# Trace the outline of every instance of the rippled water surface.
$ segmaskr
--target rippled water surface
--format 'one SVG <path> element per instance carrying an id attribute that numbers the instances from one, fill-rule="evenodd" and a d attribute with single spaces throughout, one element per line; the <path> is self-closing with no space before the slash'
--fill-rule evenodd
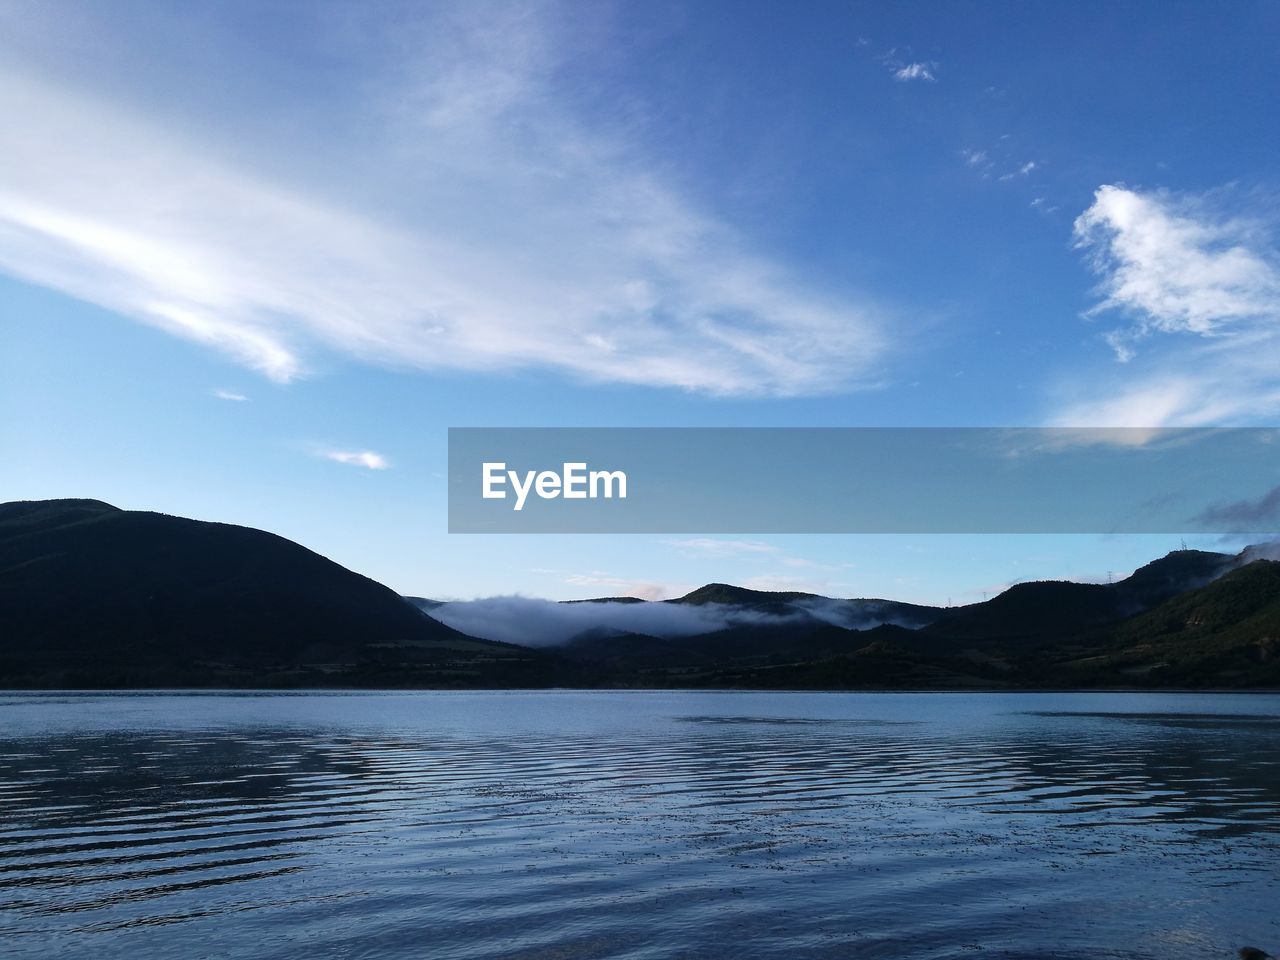
<path id="1" fill-rule="evenodd" d="M 1265 695 L 1060 694 L 1026 695 L 570 692 L 393 694 L 3 695 L 0 701 L 0 955 L 109 958 L 284 957 L 524 958 L 823 957 L 1229 958 L 1245 942 L 1280 952 L 1280 697 Z"/>

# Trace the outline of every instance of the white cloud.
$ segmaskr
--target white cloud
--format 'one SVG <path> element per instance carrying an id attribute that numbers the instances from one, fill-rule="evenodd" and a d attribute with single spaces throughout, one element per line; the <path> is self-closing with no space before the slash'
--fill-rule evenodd
<path id="1" fill-rule="evenodd" d="M 1092 205 L 1075 220 L 1075 241 L 1100 279 L 1101 300 L 1086 314 L 1094 317 L 1114 312 L 1131 323 L 1103 334 L 1122 364 L 1077 375 L 1060 386 L 1054 423 L 1084 426 L 1199 426 L 1257 423 L 1280 415 L 1280 258 L 1264 225 L 1227 214 L 1221 196 L 1178 196 L 1111 185 L 1098 188 Z M 1144 340 L 1148 345 L 1140 354 L 1135 347 Z"/>
<path id="2" fill-rule="evenodd" d="M 894 71 L 894 79 L 900 82 L 907 82 L 915 80 L 930 82 L 935 82 L 936 78 L 933 72 L 935 65 L 923 62 L 912 62 L 897 67 Z"/>
<path id="3" fill-rule="evenodd" d="M 105 17 L 93 23 L 94 58 L 77 58 L 64 30 L 49 27 L 38 5 L 0 25 L 0 268 L 208 346 L 283 383 L 306 374 L 326 351 L 397 367 L 483 371 L 543 367 L 583 379 L 673 387 L 724 395 L 799 395 L 868 383 L 889 345 L 880 308 L 812 285 L 752 246 L 670 183 L 639 141 L 574 107 L 558 71 L 580 38 L 566 37 L 574 18 L 535 5 L 420 7 L 421 19 L 377 21 L 370 13 L 300 13 L 287 34 L 296 48 L 268 58 L 231 28 L 203 33 L 201 54 L 165 70 L 163 57 L 141 59 L 133 44 L 180 49 L 188 27 L 157 15 L 147 37 L 128 36 Z M 275 76 L 318 48 L 345 79 L 340 90 L 307 76 Z M 291 82 L 328 93 L 322 103 L 296 104 L 287 99 Z"/>
<path id="4" fill-rule="evenodd" d="M 671 587 L 666 584 L 653 581 L 637 580 L 617 577 L 604 573 L 597 572 L 588 574 L 575 574 L 565 577 L 564 583 L 574 586 L 588 588 L 598 592 L 602 591 L 614 596 L 633 597 L 653 601 L 664 599 L 682 591 L 673 592 Z"/>
<path id="5" fill-rule="evenodd" d="M 317 455 L 324 459 L 346 465 L 356 466 L 372 470 L 386 470 L 390 465 L 389 461 L 382 455 L 370 450 L 358 451 L 352 451 L 332 449 L 319 450 Z"/>
<path id="6" fill-rule="evenodd" d="M 820 573 L 835 573 L 851 569 L 854 565 L 847 563 L 826 563 L 788 553 L 777 546 L 763 541 L 701 537 L 664 540 L 663 544 L 677 548 L 684 557 L 696 559 L 729 560 L 749 563 L 756 569 L 779 566 L 808 572 L 810 576 Z M 793 589 L 793 586 L 760 586 L 760 584 L 809 584 L 805 589 L 815 593 L 817 581 L 795 577 L 785 573 L 763 573 L 741 581 L 745 585 L 758 589 Z M 718 567 L 705 577 L 709 580 L 721 579 L 726 575 L 723 568 Z M 822 586 L 830 585 L 828 581 L 822 581 Z"/>
<path id="7" fill-rule="evenodd" d="M 468 635 L 529 646 L 549 646 L 563 643 L 587 631 L 612 631 L 620 633 L 637 633 L 670 639 L 685 638 L 743 624 L 779 623 L 797 619 L 803 614 L 799 611 L 790 615 L 772 615 L 716 604 L 688 605 L 663 603 L 557 602 L 519 596 L 499 596 L 446 603 L 427 611 L 428 615 Z"/>
<path id="8" fill-rule="evenodd" d="M 967 167 L 981 174 L 984 179 L 994 177 L 998 182 L 1007 183 L 1026 178 L 1041 167 L 1037 160 L 1016 160 L 1011 154 L 1008 134 L 1001 135 L 989 149 L 964 149 L 958 154 Z M 1040 206 L 1045 202 L 1042 197 L 1032 201 L 1032 206 Z M 997 169 L 1002 169 L 1007 171 L 996 176 Z"/>
<path id="9" fill-rule="evenodd" d="M 999 181 L 1006 182 L 1019 178 L 1027 176 L 1038 167 L 1037 161 L 1027 161 L 1015 169 L 999 177 Z"/>
<path id="10" fill-rule="evenodd" d="M 869 629 L 887 622 L 918 626 L 915 622 L 904 622 L 877 602 L 863 603 L 817 598 L 795 602 L 787 609 L 765 612 L 727 604 L 625 603 L 592 601 L 565 603 L 519 596 L 497 596 L 465 601 L 450 601 L 425 611 L 430 616 L 470 636 L 538 647 L 562 644 L 586 632 L 635 633 L 668 639 L 682 639 L 732 627 L 824 621 L 847 629 Z M 768 584 L 753 589 L 793 589 Z"/>
<path id="11" fill-rule="evenodd" d="M 725 556 L 771 554 L 778 551 L 777 547 L 761 541 L 749 541 L 712 538 L 686 538 L 663 541 L 668 545 L 677 547 L 687 554 L 693 555 L 721 557 Z"/>
<path id="12" fill-rule="evenodd" d="M 815 561 L 802 557 L 787 556 L 779 558 L 784 565 L 791 567 L 810 569 L 817 568 L 824 565 L 819 564 Z"/>
<path id="13" fill-rule="evenodd" d="M 213 396 L 222 400 L 237 402 L 244 402 L 248 400 L 247 395 L 233 391 L 219 388 L 213 391 Z"/>
<path id="14" fill-rule="evenodd" d="M 1086 377 L 1078 376 L 1058 389 L 1058 409 L 1050 419 L 1054 425 L 1070 426 L 1147 428 L 1245 425 L 1269 422 L 1280 414 L 1280 343 L 1270 337 L 1254 344 L 1225 342 L 1214 345 L 1187 345 L 1144 358 L 1145 368 L 1138 374 L 1127 368 L 1124 376 L 1094 373 Z"/>
<path id="15" fill-rule="evenodd" d="M 1243 222 L 1217 219 L 1208 211 L 1165 194 L 1144 194 L 1114 184 L 1097 189 L 1093 205 L 1074 221 L 1076 246 L 1085 251 L 1094 270 L 1101 278 L 1100 291 L 1105 298 L 1089 312 L 1094 315 L 1113 310 L 1135 318 L 1136 327 L 1112 335 L 1113 347 L 1156 331 L 1217 335 L 1251 322 L 1280 320 L 1280 277 L 1273 252 L 1250 249 L 1256 238 L 1255 229 Z"/>

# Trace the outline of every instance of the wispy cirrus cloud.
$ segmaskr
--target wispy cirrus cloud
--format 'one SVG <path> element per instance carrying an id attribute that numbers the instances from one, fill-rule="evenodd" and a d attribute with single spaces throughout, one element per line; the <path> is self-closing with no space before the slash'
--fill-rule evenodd
<path id="1" fill-rule="evenodd" d="M 663 582 L 618 577 L 605 572 L 596 571 L 589 573 L 570 574 L 564 578 L 564 583 L 577 587 L 586 588 L 597 592 L 603 591 L 616 596 L 631 597 L 653 601 L 661 600 L 685 591 L 675 589 Z"/>
<path id="2" fill-rule="evenodd" d="M 778 547 L 765 542 L 753 540 L 738 540 L 715 538 L 682 538 L 663 541 L 668 545 L 679 548 L 685 555 L 718 557 L 769 554 L 778 553 Z"/>
<path id="3" fill-rule="evenodd" d="M 246 402 L 249 398 L 245 395 L 235 391 L 219 388 L 212 391 L 214 397 L 222 400 L 234 402 Z"/>
<path id="4" fill-rule="evenodd" d="M 1000 176 L 999 180 L 1003 182 L 1011 181 L 1021 177 L 1025 177 L 1032 173 L 1038 166 L 1037 161 L 1031 160 L 1024 162 L 1012 170 Z"/>
<path id="5" fill-rule="evenodd" d="M 1026 179 L 1041 166 L 1040 162 L 1033 159 L 1025 159 L 1025 153 L 1019 157 L 1012 140 L 1008 135 L 1003 135 L 986 148 L 966 148 L 959 151 L 959 155 L 965 166 L 981 175 L 983 179 L 994 179 L 1001 183 L 1010 183 Z M 1041 203 L 1046 203 L 1045 198 L 1036 198 Z M 1037 206 L 1036 200 L 1031 205 Z"/>
<path id="6" fill-rule="evenodd" d="M 662 162 L 600 112 L 585 113 L 562 74 L 575 49 L 574 16 L 554 4 L 438 4 L 383 18 L 354 8 L 296 8 L 290 28 L 263 40 L 292 45 L 264 57 L 238 23 L 220 23 L 202 35 L 200 54 L 178 64 L 147 57 L 148 84 L 133 76 L 141 51 L 182 49 L 190 24 L 158 13 L 137 37 L 115 24 L 108 9 L 83 12 L 96 57 L 79 59 L 72 27 L 50 28 L 51 10 L 19 3 L 0 21 L 0 268 L 207 346 L 282 383 L 304 376 L 331 353 L 403 369 L 486 371 L 544 367 L 583 380 L 640 384 L 728 395 L 800 395 L 864 385 L 890 346 L 881 307 L 808 281 L 790 266 L 766 255 L 668 180 Z M 300 71 L 318 50 L 345 79 L 341 89 Z M 321 92 L 321 101 L 295 105 L 286 92 L 294 88 Z"/>
<path id="7" fill-rule="evenodd" d="M 910 62 L 897 67 L 893 73 L 894 79 L 900 82 L 920 81 L 931 82 L 936 82 L 935 70 L 936 64 L 921 62 Z"/>
<path id="8" fill-rule="evenodd" d="M 714 566 L 708 567 L 703 579 L 708 581 L 731 580 L 752 589 L 815 592 L 847 586 L 828 578 L 832 576 L 845 576 L 854 565 L 847 563 L 827 563 L 796 555 L 765 541 L 722 538 L 696 537 L 665 540 L 664 544 L 675 547 L 684 558 L 715 561 Z M 802 576 L 792 571 L 804 571 Z M 747 575 L 743 569 L 754 571 Z"/>
<path id="9" fill-rule="evenodd" d="M 1231 211 L 1222 194 L 1194 196 L 1104 184 L 1074 224 L 1074 242 L 1099 280 L 1098 301 L 1085 315 L 1093 319 L 1114 315 L 1128 322 L 1103 334 L 1120 364 L 1109 370 L 1092 370 L 1065 384 L 1054 423 L 1090 426 L 1190 426 L 1256 423 L 1280 414 L 1280 255 L 1272 238 L 1277 225 L 1263 216 L 1245 217 Z"/>
<path id="10" fill-rule="evenodd" d="M 352 450 L 330 449 L 319 449 L 315 454 L 320 458 L 341 464 L 360 467 L 371 470 L 384 470 L 390 468 L 390 462 L 382 455 L 370 450 Z"/>
<path id="11" fill-rule="evenodd" d="M 895 81 L 902 83 L 918 82 L 933 83 L 937 81 L 936 74 L 940 65 L 936 60 L 916 60 L 908 46 L 895 46 L 873 58 L 888 71 Z M 860 46 L 867 46 L 867 42 L 860 42 Z"/>

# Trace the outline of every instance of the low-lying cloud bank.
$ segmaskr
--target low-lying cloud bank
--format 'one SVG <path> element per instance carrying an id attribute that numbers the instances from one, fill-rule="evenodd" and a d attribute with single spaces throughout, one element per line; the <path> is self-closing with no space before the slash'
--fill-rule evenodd
<path id="1" fill-rule="evenodd" d="M 898 618 L 883 615 L 879 604 L 817 598 L 795 602 L 788 611 L 777 613 L 724 604 L 697 605 L 659 602 L 621 602 L 593 601 L 565 603 L 519 596 L 498 596 L 467 601 L 448 602 L 425 611 L 430 617 L 471 636 L 529 646 L 545 647 L 566 643 L 587 632 L 635 633 L 666 639 L 689 637 L 738 626 L 798 624 L 805 621 L 821 621 L 848 629 L 868 629 L 887 622 L 901 622 Z"/>
<path id="2" fill-rule="evenodd" d="M 742 622 L 780 622 L 788 618 L 758 614 L 713 604 L 699 606 L 644 602 L 635 603 L 603 602 L 560 603 L 548 600 L 516 596 L 497 596 L 470 601 L 448 602 L 429 611 L 430 616 L 468 635 L 529 646 L 550 646 L 564 643 L 583 633 L 602 629 L 622 633 L 637 633 L 664 638 L 679 638 L 708 633 Z"/>

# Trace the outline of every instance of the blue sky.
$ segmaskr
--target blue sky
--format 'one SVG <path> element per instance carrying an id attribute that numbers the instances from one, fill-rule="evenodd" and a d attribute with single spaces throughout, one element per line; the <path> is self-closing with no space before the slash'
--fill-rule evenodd
<path id="1" fill-rule="evenodd" d="M 1161 537 L 447 537 L 444 434 L 448 426 L 1272 425 L 1280 403 L 1277 3 L 880 4 L 764 3 L 155 4 L 0 3 L 0 499 L 92 495 L 128 507 L 256 525 L 289 536 L 403 592 L 450 598 L 516 591 L 555 598 L 613 594 L 670 595 L 709 580 L 928 601 L 969 600 L 1019 578 L 1120 574 L 1178 544 Z"/>

